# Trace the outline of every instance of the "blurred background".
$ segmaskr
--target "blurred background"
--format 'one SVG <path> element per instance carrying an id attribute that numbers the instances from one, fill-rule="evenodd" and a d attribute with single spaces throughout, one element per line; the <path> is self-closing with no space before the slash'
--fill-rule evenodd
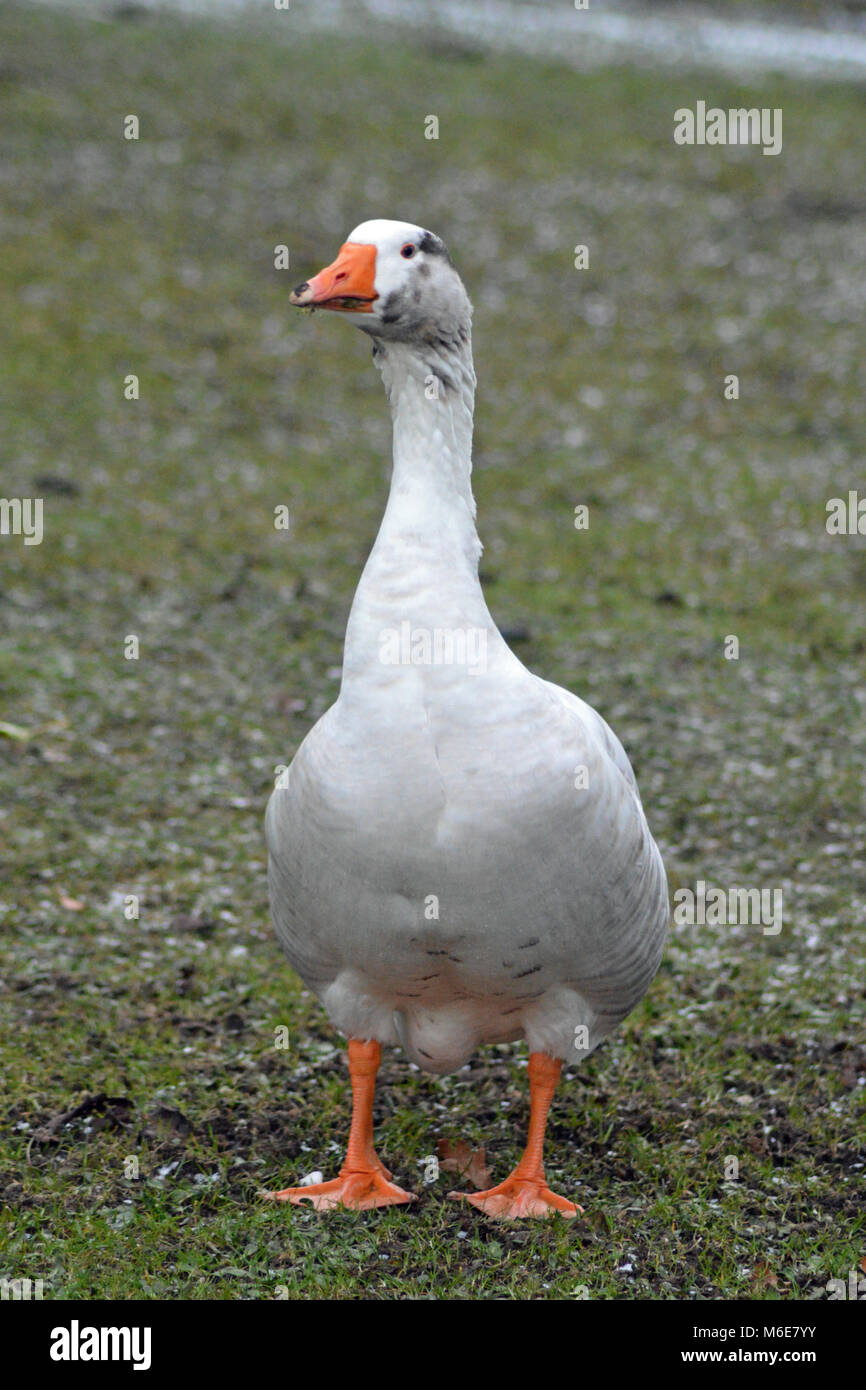
<path id="1" fill-rule="evenodd" d="M 2 402 L 1 495 L 44 499 L 43 544 L 0 536 L 0 719 L 5 1155 L 0 1163 L 6 1272 L 45 1278 L 51 1297 L 267 1297 L 276 1281 L 296 1296 L 472 1297 L 569 1297 L 578 1282 L 598 1297 L 819 1297 L 862 1258 L 864 1140 L 864 620 L 866 540 L 826 533 L 827 499 L 863 491 L 866 262 L 866 32 L 863 3 L 648 7 L 442 3 L 151 6 L 126 0 L 115 5 L 5 5 L 0 12 Z M 268 925 L 262 816 L 275 773 L 337 694 L 347 610 L 387 497 L 391 424 L 366 342 L 342 323 L 289 310 L 288 289 L 328 262 L 353 226 L 371 216 L 411 219 L 443 236 L 472 296 L 478 389 L 474 480 L 488 605 L 525 664 L 588 699 L 615 726 L 631 758 L 674 890 L 697 882 L 784 890 L 784 928 L 775 938 L 755 927 L 677 928 L 649 998 L 560 1094 L 550 1134 L 552 1172 L 590 1213 L 578 1230 L 504 1231 L 430 1197 L 412 1221 L 385 1212 L 366 1226 L 259 1208 L 257 1187 L 333 1166 L 345 1133 L 346 1080 L 338 1038 L 282 959 Z M 389 1058 L 377 1101 L 383 1151 L 407 1182 L 443 1135 L 485 1145 L 500 1175 L 515 1161 L 526 1097 L 520 1048 L 491 1048 L 457 1076 L 434 1081 Z M 782 109 L 783 151 L 674 144 L 674 110 L 697 105 Z M 572 525 L 577 504 L 590 506 L 590 531 Z M 272 526 L 278 504 L 292 513 L 289 533 Z M 741 1179 L 724 1182 L 724 1156 L 734 1154 Z M 123 139 L 126 115 L 139 116 L 139 140 Z M 574 270 L 575 245 L 589 246 L 589 269 Z M 139 660 L 123 659 L 127 635 L 139 637 Z M 274 268 L 276 246 L 289 247 L 291 269 Z M 739 637 L 739 661 L 723 659 L 729 634 Z M 139 400 L 124 399 L 127 375 L 139 376 Z"/>

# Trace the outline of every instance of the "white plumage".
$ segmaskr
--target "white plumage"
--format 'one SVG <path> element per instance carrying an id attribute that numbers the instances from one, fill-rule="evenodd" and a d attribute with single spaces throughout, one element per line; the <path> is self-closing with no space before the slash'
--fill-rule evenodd
<path id="1" fill-rule="evenodd" d="M 292 762 L 287 786 L 272 793 L 266 820 L 272 914 L 288 958 L 345 1036 L 401 1045 L 410 1059 L 430 1072 L 451 1072 L 482 1044 L 525 1038 L 531 1051 L 579 1063 L 646 993 L 660 961 L 669 915 L 666 879 L 623 747 L 601 717 L 580 699 L 529 672 L 507 646 L 488 612 L 477 574 L 479 551 L 470 481 L 474 378 L 469 331 L 471 306 L 441 241 L 411 224 L 377 221 L 357 227 L 347 242 L 349 274 L 300 286 L 292 300 L 341 308 L 372 337 L 394 420 L 393 475 L 387 509 L 356 593 L 347 630 L 340 697 L 309 733 Z M 358 276 L 353 247 L 375 247 L 373 282 Z"/>

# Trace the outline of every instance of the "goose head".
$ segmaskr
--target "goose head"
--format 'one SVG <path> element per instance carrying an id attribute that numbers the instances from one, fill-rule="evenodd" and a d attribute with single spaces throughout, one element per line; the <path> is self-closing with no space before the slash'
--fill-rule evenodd
<path id="1" fill-rule="evenodd" d="M 379 219 L 362 223 L 352 231 L 332 264 L 291 291 L 290 302 L 297 307 L 327 309 L 351 316 L 361 329 L 377 340 L 450 348 L 469 342 L 472 307 L 464 287 L 442 240 L 430 231 L 410 223 Z"/>

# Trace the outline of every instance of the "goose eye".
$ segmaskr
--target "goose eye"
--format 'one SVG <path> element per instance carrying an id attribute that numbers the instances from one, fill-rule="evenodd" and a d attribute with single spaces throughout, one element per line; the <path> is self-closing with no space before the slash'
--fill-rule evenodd
<path id="1" fill-rule="evenodd" d="M 415 255 L 417 247 L 412 243 L 407 243 L 402 246 L 400 254 L 403 258 L 410 259 Z"/>

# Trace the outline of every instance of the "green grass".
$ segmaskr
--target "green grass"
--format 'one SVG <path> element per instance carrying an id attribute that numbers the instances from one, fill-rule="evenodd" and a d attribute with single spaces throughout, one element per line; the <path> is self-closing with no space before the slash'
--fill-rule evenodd
<path id="1" fill-rule="evenodd" d="M 280 43 L 254 28 L 81 19 L 6 6 L 1 12 L 3 495 L 45 497 L 44 544 L 0 537 L 3 718 L 28 737 L 0 737 L 4 1062 L 0 1274 L 45 1278 L 46 1297 L 369 1297 L 816 1298 L 864 1257 L 864 1106 L 864 541 L 825 534 L 825 501 L 862 483 L 864 215 L 863 89 L 769 81 L 751 89 L 713 76 L 616 70 L 577 75 L 565 67 L 353 40 Z M 558 1092 L 548 1138 L 551 1179 L 586 1208 L 585 1220 L 510 1228 L 448 1202 L 444 1176 L 409 1210 L 328 1217 L 260 1204 L 257 1189 L 338 1165 L 349 1100 L 339 1038 L 281 957 L 267 921 L 262 814 L 274 774 L 335 696 L 347 609 L 386 498 L 390 423 L 366 343 L 344 323 L 291 314 L 286 294 L 369 215 L 408 217 L 443 234 L 474 297 L 478 396 L 475 482 L 487 599 L 529 667 L 583 694 L 613 723 L 629 750 L 672 883 L 783 887 L 784 931 L 774 939 L 751 927 L 675 929 L 659 978 L 635 1015 Z M 376 1099 L 380 1150 L 400 1181 L 421 1187 L 422 1160 L 443 1136 L 485 1146 L 498 1180 L 518 1158 L 527 1112 L 523 1051 L 488 1048 L 455 1077 L 432 1081 L 389 1055 Z M 696 101 L 784 107 L 784 154 L 674 146 L 672 111 Z M 50 1121 L 97 1094 L 121 1099 L 49 1130 Z M 273 270 L 273 246 L 291 246 L 292 273 Z M 571 269 L 575 243 L 590 244 L 590 271 Z M 140 142 L 121 139 L 127 113 L 141 116 Z M 722 399 L 725 373 L 740 375 L 740 401 Z M 140 375 L 141 400 L 123 400 L 123 377 Z M 289 535 L 271 525 L 278 503 L 291 507 Z M 574 531 L 575 504 L 590 504 L 590 530 Z M 123 895 L 140 895 L 140 920 L 123 918 Z M 426 114 L 440 115 L 440 141 L 423 139 Z M 140 660 L 122 659 L 126 634 L 140 636 Z M 721 654 L 729 633 L 741 639 L 736 663 Z M 725 1156 L 739 1159 L 739 1180 L 725 1182 Z"/>

